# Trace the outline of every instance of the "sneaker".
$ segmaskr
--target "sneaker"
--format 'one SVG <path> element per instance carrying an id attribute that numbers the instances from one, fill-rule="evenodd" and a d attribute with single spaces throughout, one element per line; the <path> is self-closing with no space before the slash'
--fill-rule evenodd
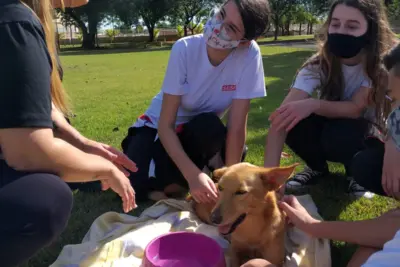
<path id="1" fill-rule="evenodd" d="M 302 188 L 306 186 L 314 185 L 318 182 L 319 178 L 320 178 L 329 174 L 328 170 L 322 172 L 313 170 L 308 167 L 304 167 L 306 168 L 301 172 L 295 175 L 290 179 L 288 181 L 286 184 L 286 188 L 290 190 L 296 190 Z"/>
<path id="2" fill-rule="evenodd" d="M 358 198 L 364 197 L 368 199 L 370 199 L 374 197 L 376 195 L 373 193 L 368 191 L 363 187 L 357 183 L 354 179 L 350 178 L 349 179 L 349 184 L 348 193 L 353 195 Z"/>

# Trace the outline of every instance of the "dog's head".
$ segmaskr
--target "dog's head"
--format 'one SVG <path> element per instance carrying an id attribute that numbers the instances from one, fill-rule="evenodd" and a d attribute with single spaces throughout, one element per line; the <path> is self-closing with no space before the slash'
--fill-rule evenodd
<path id="1" fill-rule="evenodd" d="M 213 224 L 217 225 L 221 234 L 228 235 L 234 232 L 239 225 L 244 221 L 247 215 L 264 209 L 265 205 L 276 205 L 276 203 L 267 203 L 275 200 L 275 193 L 285 182 L 291 175 L 298 164 L 296 164 L 286 167 L 265 168 L 252 165 L 248 163 L 240 163 L 235 165 L 215 170 L 213 174 L 213 178 L 218 181 L 219 199 L 211 214 L 210 219 Z"/>

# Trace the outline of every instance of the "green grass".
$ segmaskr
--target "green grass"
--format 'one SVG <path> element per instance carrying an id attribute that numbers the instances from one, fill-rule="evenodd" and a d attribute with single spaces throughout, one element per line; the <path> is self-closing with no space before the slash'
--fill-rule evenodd
<path id="1" fill-rule="evenodd" d="M 288 41 L 305 40 L 314 40 L 314 35 L 312 34 L 310 35 L 302 35 L 284 36 L 278 36 L 278 40 L 276 41 Z M 274 41 L 274 37 L 267 37 L 269 38 L 264 38 L 256 40 L 259 42 L 270 42 Z"/>
<path id="2" fill-rule="evenodd" d="M 76 116 L 72 121 L 73 125 L 87 137 L 119 147 L 120 142 L 126 133 L 127 129 L 146 108 L 155 94 L 159 91 L 168 61 L 169 51 L 131 52 L 104 50 L 84 54 L 84 52 L 65 53 L 62 57 L 65 74 L 65 84 L 73 103 Z M 311 51 L 282 47 L 261 47 L 262 51 L 268 88 L 268 97 L 264 99 L 258 99 L 253 102 L 249 119 L 247 144 L 250 150 L 247 160 L 252 163 L 261 165 L 263 161 L 264 142 L 268 127 L 268 116 L 281 102 L 291 83 L 296 70 L 305 59 L 310 56 Z M 323 217 L 328 220 L 356 220 L 374 217 L 393 207 L 395 203 L 385 198 L 377 197 L 372 200 L 361 200 L 352 202 L 345 194 L 346 184 L 342 167 L 331 164 L 331 170 L 338 175 L 328 178 L 319 186 L 312 193 Z M 121 202 L 112 192 L 97 194 L 76 192 L 74 208 L 68 227 L 59 239 L 52 245 L 41 252 L 24 266 L 34 267 L 49 266 L 56 258 L 64 245 L 80 243 L 95 218 L 110 210 L 121 212 Z M 332 258 L 335 266 L 344 266 L 353 250 L 354 246 L 333 242 Z M 137 215 L 152 203 L 142 203 L 132 215 Z M 294 157 L 285 162 L 286 164 L 300 160 Z"/>

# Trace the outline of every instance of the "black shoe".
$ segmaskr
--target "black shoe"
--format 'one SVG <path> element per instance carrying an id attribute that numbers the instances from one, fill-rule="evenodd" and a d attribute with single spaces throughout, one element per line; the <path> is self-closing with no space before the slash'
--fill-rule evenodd
<path id="1" fill-rule="evenodd" d="M 292 191 L 295 191 L 304 187 L 313 185 L 317 184 L 319 179 L 327 175 L 329 175 L 329 170 L 327 169 L 324 171 L 317 171 L 313 170 L 308 167 L 305 167 L 305 168 L 302 172 L 298 173 L 288 180 L 286 184 L 286 188 Z"/>

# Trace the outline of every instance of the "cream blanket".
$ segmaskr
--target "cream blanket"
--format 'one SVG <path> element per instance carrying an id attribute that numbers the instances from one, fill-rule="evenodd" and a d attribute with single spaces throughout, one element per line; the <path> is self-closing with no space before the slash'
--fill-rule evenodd
<path id="1" fill-rule="evenodd" d="M 147 209 L 138 217 L 112 212 L 105 213 L 96 219 L 80 244 L 65 246 L 58 258 L 50 267 L 140 267 L 145 247 L 154 238 L 165 233 L 177 231 L 188 231 L 202 233 L 216 240 L 227 253 L 229 242 L 219 235 L 216 227 L 202 223 L 193 212 L 190 204 L 184 201 L 169 199 L 155 204 Z M 285 244 L 288 254 L 285 267 L 331 267 L 330 246 L 329 240 L 315 239 L 310 237 L 296 228 L 290 228 L 287 233 Z M 321 219 L 311 197 L 307 195 L 298 197 L 299 202 L 316 218 Z M 230 259 L 226 256 L 228 265 Z"/>

